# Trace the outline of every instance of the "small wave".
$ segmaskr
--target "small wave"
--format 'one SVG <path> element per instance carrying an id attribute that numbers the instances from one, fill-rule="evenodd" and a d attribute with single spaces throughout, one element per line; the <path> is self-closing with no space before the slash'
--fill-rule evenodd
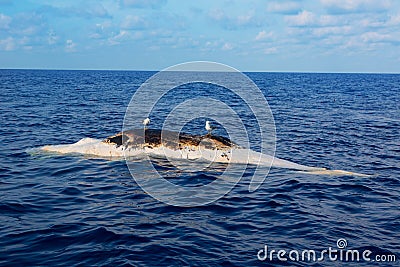
<path id="1" fill-rule="evenodd" d="M 82 195 L 83 193 L 82 191 L 75 187 L 68 187 L 66 188 L 65 188 L 60 192 L 61 194 L 73 196 Z"/>
<path id="2" fill-rule="evenodd" d="M 3 214 L 19 214 L 31 212 L 38 212 L 36 211 L 40 210 L 40 206 L 30 204 L 26 203 L 5 203 L 0 205 L 0 210 L 1 210 Z"/>

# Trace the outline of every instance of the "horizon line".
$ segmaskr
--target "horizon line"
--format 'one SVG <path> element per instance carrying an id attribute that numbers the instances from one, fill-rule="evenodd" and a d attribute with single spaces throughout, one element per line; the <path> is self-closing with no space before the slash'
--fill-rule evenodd
<path id="1" fill-rule="evenodd" d="M 308 74 L 391 74 L 396 75 L 400 74 L 400 72 L 383 72 L 353 71 L 345 72 L 347 71 L 340 72 L 342 71 L 305 71 L 275 70 L 240 70 L 240 72 L 247 73 L 296 73 L 303 74 L 301 73 Z M 120 69 L 114 68 L 116 69 L 88 68 L 23 68 L 25 67 L 19 68 L 9 68 L 0 68 L 0 71 L 5 70 L 20 70 L 55 71 L 123 71 L 130 72 L 128 71 L 135 72 L 159 72 L 164 70 L 134 69 Z M 173 72 L 195 72 L 193 71 L 177 70 Z M 209 71 L 203 71 L 206 72 L 226 72 L 224 71 L 218 71 L 213 70 Z M 202 72 L 201 70 L 197 72 Z"/>

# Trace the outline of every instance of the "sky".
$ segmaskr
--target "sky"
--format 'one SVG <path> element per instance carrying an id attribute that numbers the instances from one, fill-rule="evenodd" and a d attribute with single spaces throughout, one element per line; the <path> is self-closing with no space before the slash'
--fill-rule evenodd
<path id="1" fill-rule="evenodd" d="M 72 69 L 160 70 L 176 64 L 191 61 L 213 61 L 229 65 L 241 71 L 323 72 L 359 72 L 400 73 L 400 0 L 278 0 L 274 1 L 240 0 L 213 0 L 195 1 L 173 0 L 63 0 L 56 1 L 44 0 L 0 0 L 0 68 Z"/>

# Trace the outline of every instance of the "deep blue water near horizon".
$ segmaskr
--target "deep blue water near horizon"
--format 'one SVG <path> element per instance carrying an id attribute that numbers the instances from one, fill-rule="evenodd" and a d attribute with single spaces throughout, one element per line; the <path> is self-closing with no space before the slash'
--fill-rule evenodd
<path id="1" fill-rule="evenodd" d="M 109 71 L 0 70 L 0 135 L 2 147 L 0 153 L 0 266 L 44 265 L 83 266 L 123 265 L 144 266 L 257 266 L 267 265 L 304 266 L 304 262 L 282 262 L 278 260 L 261 262 L 257 258 L 257 252 L 266 245 L 272 250 L 294 250 L 313 249 L 317 251 L 336 247 L 336 240 L 344 237 L 348 243 L 347 249 L 371 250 L 373 255 L 397 255 L 396 263 L 358 262 L 356 266 L 398 266 L 400 261 L 400 75 L 380 74 L 246 73 L 260 88 L 266 97 L 274 115 L 277 134 L 276 156 L 305 165 L 340 169 L 375 175 L 371 178 L 344 176 L 313 175 L 282 169 L 273 168 L 265 181 L 256 192 L 248 192 L 248 179 L 252 170 L 246 171 L 244 178 L 232 191 L 220 200 L 205 206 L 190 208 L 169 206 L 144 193 L 131 176 L 125 162 L 70 155 L 55 156 L 26 153 L 29 149 L 49 144 L 73 143 L 84 137 L 103 138 L 121 131 L 125 111 L 133 92 L 155 72 Z M 213 171 L 175 175 L 172 167 L 160 160 L 159 164 L 176 184 L 201 183 L 215 178 Z M 307 262 L 314 266 L 341 266 L 346 263 L 326 260 L 322 262 Z M 199 123 L 197 130 L 203 130 Z"/>

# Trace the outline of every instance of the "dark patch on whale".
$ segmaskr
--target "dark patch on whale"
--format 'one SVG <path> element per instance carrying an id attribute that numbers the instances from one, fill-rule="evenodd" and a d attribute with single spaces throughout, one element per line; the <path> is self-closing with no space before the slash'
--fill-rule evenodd
<path id="1" fill-rule="evenodd" d="M 177 133 L 172 131 L 156 129 L 133 129 L 118 133 L 103 140 L 103 142 L 110 144 L 114 144 L 118 147 L 123 146 L 124 148 L 157 147 L 162 145 L 174 149 L 182 149 L 190 146 L 199 147 L 203 147 L 207 149 L 219 149 L 221 150 L 234 148 L 238 148 L 240 147 L 228 138 L 222 136 L 208 135 L 194 135 L 182 132 Z"/>

